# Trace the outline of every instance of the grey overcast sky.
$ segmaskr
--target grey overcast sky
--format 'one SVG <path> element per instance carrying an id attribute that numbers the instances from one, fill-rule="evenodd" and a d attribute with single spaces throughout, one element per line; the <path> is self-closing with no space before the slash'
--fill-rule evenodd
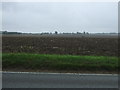
<path id="1" fill-rule="evenodd" d="M 29 32 L 35 33 L 42 32 L 52 32 L 56 31 L 61 32 L 82 32 L 84 31 L 92 33 L 114 32 L 118 32 L 118 3 L 116 2 L 3 2 L 2 5 L 2 30 L 12 31 Z"/>

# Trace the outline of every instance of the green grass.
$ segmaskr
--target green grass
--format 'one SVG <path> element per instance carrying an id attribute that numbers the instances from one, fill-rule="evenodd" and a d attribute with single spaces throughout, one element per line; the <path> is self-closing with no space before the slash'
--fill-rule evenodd
<path id="1" fill-rule="evenodd" d="M 118 59 L 117 57 L 103 56 L 83 56 L 67 55 L 52 55 L 46 54 L 48 55 L 42 54 L 35 54 L 19 53 L 3 53 L 2 56 L 2 65 L 3 69 L 10 68 L 16 68 L 31 69 L 36 70 L 34 69 L 51 70 L 73 70 L 77 71 L 84 70 L 94 71 L 101 70 L 114 71 L 118 69 Z"/>

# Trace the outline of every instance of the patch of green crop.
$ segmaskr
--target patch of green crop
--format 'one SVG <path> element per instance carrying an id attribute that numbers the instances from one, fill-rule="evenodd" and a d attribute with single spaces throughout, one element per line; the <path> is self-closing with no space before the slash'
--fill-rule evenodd
<path id="1" fill-rule="evenodd" d="M 35 69 L 39 69 L 56 70 L 78 70 L 76 71 L 81 70 L 103 70 L 114 71 L 118 69 L 118 57 L 102 56 L 85 56 L 69 55 L 58 55 L 42 54 L 36 54 L 20 53 L 3 53 L 2 56 L 2 63 L 3 69 L 6 68 L 16 68 Z"/>

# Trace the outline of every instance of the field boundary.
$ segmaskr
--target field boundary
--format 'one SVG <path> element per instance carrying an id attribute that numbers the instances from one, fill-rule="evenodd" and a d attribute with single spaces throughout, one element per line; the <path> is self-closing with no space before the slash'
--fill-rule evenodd
<path id="1" fill-rule="evenodd" d="M 2 55 L 3 69 L 4 71 L 8 70 L 7 71 L 11 70 L 16 71 L 20 70 L 23 71 L 38 71 L 45 72 L 43 71 L 50 72 L 48 71 L 59 72 L 83 72 L 83 73 L 88 71 L 91 72 L 109 72 L 114 72 L 114 73 L 118 71 L 118 59 L 117 57 L 101 56 L 84 56 L 68 55 L 53 55 L 47 54 L 49 55 L 43 54 L 35 54 L 19 53 L 6 53 L 8 54 L 3 53 Z"/>

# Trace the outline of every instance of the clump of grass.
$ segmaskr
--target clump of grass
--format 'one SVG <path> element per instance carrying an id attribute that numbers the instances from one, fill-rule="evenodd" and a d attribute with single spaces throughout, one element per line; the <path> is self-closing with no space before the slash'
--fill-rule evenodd
<path id="1" fill-rule="evenodd" d="M 118 59 L 117 57 L 103 56 L 84 56 L 68 55 L 57 55 L 41 54 L 36 54 L 20 53 L 3 53 L 2 56 L 2 63 L 3 69 L 10 68 L 15 68 L 32 69 L 37 69 L 54 70 L 77 70 L 75 71 L 85 70 L 94 71 L 101 70 L 114 71 L 118 69 Z"/>

